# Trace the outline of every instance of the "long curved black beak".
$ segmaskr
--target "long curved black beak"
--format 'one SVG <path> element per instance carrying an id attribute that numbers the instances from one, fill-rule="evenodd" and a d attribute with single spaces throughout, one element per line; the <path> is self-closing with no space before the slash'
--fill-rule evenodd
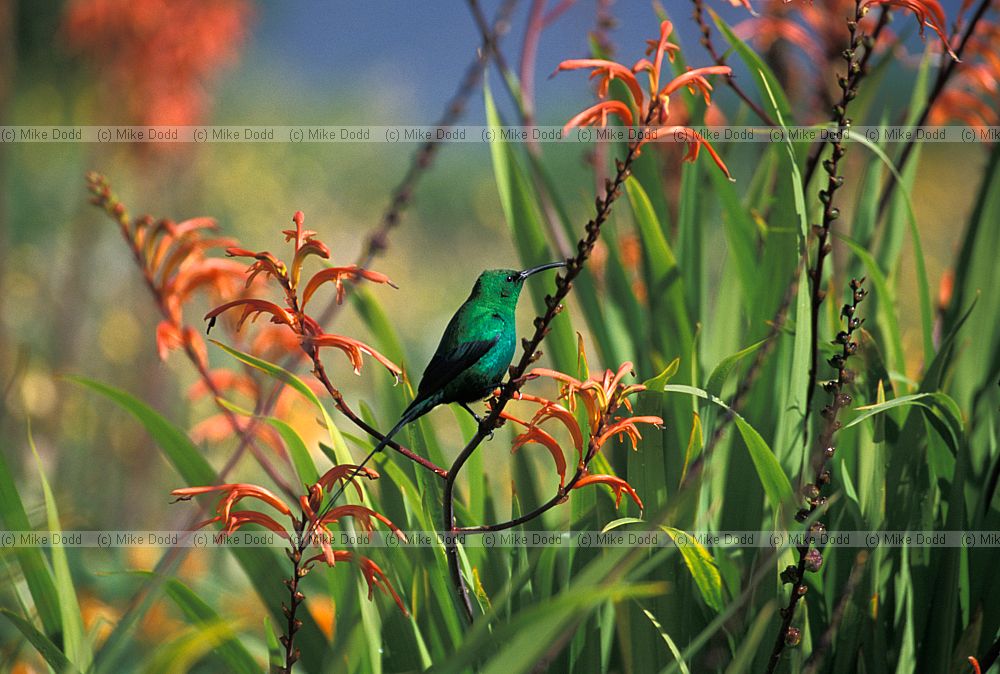
<path id="1" fill-rule="evenodd" d="M 554 262 L 523 270 L 519 272 L 520 277 L 524 279 L 536 273 L 546 270 L 555 268 L 566 267 L 566 261 L 561 261 L 559 262 Z"/>

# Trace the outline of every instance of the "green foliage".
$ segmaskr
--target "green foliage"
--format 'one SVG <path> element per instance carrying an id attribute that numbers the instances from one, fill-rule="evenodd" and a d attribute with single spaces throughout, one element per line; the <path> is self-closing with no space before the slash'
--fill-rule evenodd
<path id="1" fill-rule="evenodd" d="M 410 615 L 367 586 L 350 563 L 315 569 L 301 582 L 307 601 L 296 638 L 302 671 L 763 673 L 790 593 L 780 574 L 799 560 L 797 548 L 740 547 L 698 540 L 694 533 L 802 531 L 819 520 L 831 531 L 995 531 L 999 526 L 1000 298 L 996 259 L 1000 241 L 1000 148 L 989 151 L 968 220 L 953 227 L 954 260 L 927 241 L 918 161 L 930 151 L 918 144 L 905 167 L 896 147 L 864 139 L 848 145 L 831 254 L 823 278 L 812 278 L 819 184 L 830 147 L 792 141 L 718 145 L 735 183 L 702 154 L 695 164 L 681 162 L 671 145 L 646 144 L 602 226 L 600 240 L 542 345 L 543 365 L 582 379 L 632 362 L 626 383 L 644 382 L 633 414 L 662 417 L 664 428 L 643 425 L 635 452 L 627 440 L 608 439 L 589 471 L 626 480 L 644 501 L 643 513 L 626 497 L 619 507 L 606 485 L 561 493 L 550 457 L 534 446 L 511 455 L 511 442 L 522 429 L 509 421 L 475 452 L 457 480 L 456 521 L 462 527 L 506 522 L 554 498 L 563 502 L 513 531 L 660 531 L 675 543 L 661 548 L 528 546 L 465 539 L 459 562 L 481 614 L 470 627 L 458 605 L 441 541 L 418 547 L 341 547 L 372 558 L 399 594 Z M 18 548 L 9 554 L 5 634 L 37 653 L 55 671 L 118 672 L 135 659 L 143 671 L 252 671 L 283 666 L 288 559 L 280 549 L 234 547 L 211 556 L 207 577 L 179 580 L 178 560 L 166 554 L 151 572 L 94 576 L 71 548 Z M 802 643 L 784 650 L 778 672 L 873 673 L 966 672 L 966 656 L 985 654 L 1000 634 L 1000 597 L 994 553 L 980 549 L 905 545 L 865 551 L 821 545 L 823 564 L 802 581 L 806 591 L 793 616 Z M 503 213 L 503 234 L 524 267 L 571 255 L 595 211 L 591 176 L 572 172 L 549 146 L 529 147 L 502 138 L 504 110 L 487 86 L 483 100 L 491 140 L 479 160 L 492 170 L 488 208 Z M 226 398 L 208 402 L 278 433 L 277 466 L 293 489 L 315 482 L 331 465 L 356 462 L 374 446 L 371 438 L 344 420 L 302 372 L 257 357 L 240 348 L 214 341 L 212 359 L 294 394 L 307 413 L 281 417 Z M 413 376 L 430 341 L 423 324 L 397 320 L 396 305 L 354 286 L 340 320 L 367 331 L 372 344 L 407 370 L 401 387 L 376 378 L 336 381 L 366 423 L 385 430 L 412 398 Z M 119 388 L 83 376 L 67 378 L 113 402 L 152 439 L 178 485 L 214 485 L 228 456 L 198 445 L 178 418 L 179 395 L 170 389 L 151 405 Z M 404 530 L 440 529 L 442 480 L 392 451 L 371 460 L 381 476 L 347 498 L 374 508 Z M 8 530 L 60 529 L 74 508 L 41 458 L 20 467 L 6 452 L 0 456 L 0 517 Z M 739 69 L 735 83 L 783 129 L 803 122 L 802 95 L 782 72 L 707 8 L 725 59 Z M 824 382 L 839 375 L 831 365 L 851 276 L 864 276 L 870 294 L 858 308 L 860 345 L 846 365 L 853 373 L 830 446 L 817 446 L 826 428 Z M 408 426 L 397 439 L 445 468 L 477 429 L 464 410 L 437 411 Z M 929 51 L 912 81 L 911 102 L 881 113 L 878 92 L 861 91 L 851 110 L 858 123 L 917 118 L 934 77 Z M 83 588 L 123 607 L 107 637 L 84 625 Z M 180 627 L 153 648 L 138 636 L 143 620 L 165 599 Z M 819 456 L 831 472 L 817 511 L 805 523 L 792 516 L 806 504 Z M 517 320 L 521 326 L 541 310 L 552 285 L 537 283 Z M 954 269 L 950 298 L 935 308 L 932 283 L 943 265 Z M 704 120 L 705 106 L 682 89 L 670 95 L 695 124 Z M 887 58 L 872 65 L 864 85 L 887 84 L 899 70 Z M 625 147 L 608 144 L 598 176 L 612 176 Z M 249 616 L 231 614 L 231 598 L 247 594 L 263 608 Z M 526 381 L 523 391 L 555 398 L 558 386 L 542 377 Z M 571 475 L 578 460 L 567 433 L 554 427 Z M 231 480 L 267 481 L 259 467 L 245 462 Z M 521 110 L 520 82 L 508 71 L 501 77 Z M 751 109 L 726 105 L 730 119 L 755 121 Z M 431 266 L 420 253 L 398 252 L 412 267 Z M 818 354 L 818 388 L 808 391 L 813 350 Z M 690 51 L 673 64 L 678 74 L 697 62 Z M 586 410 L 580 404 L 572 412 L 586 433 Z M 469 277 L 480 270 L 449 252 Z M 727 97 L 723 80 L 712 77 L 716 97 Z M 18 468 L 33 477 L 27 490 L 16 479 Z M 825 295 L 812 331 L 813 299 Z M 623 98 L 623 83 L 616 78 L 609 96 Z M 324 610 L 333 611 L 332 634 L 325 633 Z"/>

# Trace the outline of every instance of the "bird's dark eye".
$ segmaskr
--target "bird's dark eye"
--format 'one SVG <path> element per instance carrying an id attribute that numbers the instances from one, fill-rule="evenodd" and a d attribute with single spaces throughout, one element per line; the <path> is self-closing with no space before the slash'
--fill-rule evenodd
<path id="1" fill-rule="evenodd" d="M 506 277 L 506 281 L 508 282 L 512 282 L 514 281 L 514 277 L 513 275 L 509 275 Z"/>

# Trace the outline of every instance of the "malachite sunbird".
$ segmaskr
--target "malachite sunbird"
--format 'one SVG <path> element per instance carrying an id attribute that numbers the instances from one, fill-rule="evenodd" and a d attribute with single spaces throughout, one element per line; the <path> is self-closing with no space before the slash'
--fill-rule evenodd
<path id="1" fill-rule="evenodd" d="M 566 262 L 555 262 L 520 271 L 507 269 L 487 270 L 480 274 L 468 298 L 457 311 L 448 324 L 433 356 L 423 373 L 416 396 L 393 427 L 362 462 L 361 468 L 392 439 L 402 427 L 424 415 L 440 404 L 458 403 L 479 421 L 479 416 L 469 407 L 470 403 L 486 398 L 502 381 L 512 361 L 517 345 L 515 310 L 524 282 L 529 276 L 545 270 L 565 266 Z M 331 506 L 351 481 L 347 480 L 328 502 Z M 351 479 L 361 470 L 359 466 Z"/>

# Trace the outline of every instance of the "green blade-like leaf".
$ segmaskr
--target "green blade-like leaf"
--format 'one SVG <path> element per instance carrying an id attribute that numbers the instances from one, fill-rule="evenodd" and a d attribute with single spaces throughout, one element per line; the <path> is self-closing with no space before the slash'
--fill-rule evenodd
<path id="1" fill-rule="evenodd" d="M 63 643 L 66 656 L 75 666 L 84 671 L 88 669 L 94 656 L 87 640 L 79 604 L 64 546 L 60 543 L 53 543 L 51 547 L 52 565 L 55 583 L 59 596 L 60 617 L 63 628 Z M 42 488 L 49 531 L 53 534 L 60 534 L 62 529 L 55 499 L 43 469 L 41 460 L 36 448 L 29 423 L 27 434 L 29 445 L 34 455 Z"/>
<path id="2" fill-rule="evenodd" d="M 208 623 L 182 631 L 179 636 L 158 647 L 143 669 L 146 674 L 180 674 L 195 670 L 194 666 L 212 653 L 222 648 L 231 633 L 230 625 L 223 622 Z"/>
<path id="3" fill-rule="evenodd" d="M 854 138 L 879 158 L 886 166 L 898 184 L 897 198 L 901 200 L 905 208 L 907 222 L 913 248 L 918 287 L 918 293 L 925 362 L 929 362 L 934 358 L 933 335 L 933 314 L 927 270 L 914 208 L 908 189 L 908 182 L 900 173 L 890 159 L 880 147 L 870 141 L 861 134 L 857 134 Z"/>
<path id="4" fill-rule="evenodd" d="M 674 641 L 663 628 L 652 612 L 646 609 L 642 609 L 644 614 L 650 621 L 654 628 L 666 644 L 671 653 L 676 663 L 681 674 L 690 674 L 688 667 L 682 656 L 680 651 Z"/>
<path id="5" fill-rule="evenodd" d="M 134 416 L 143 426 L 187 484 L 195 486 L 215 484 L 216 476 L 215 471 L 187 435 L 175 426 L 159 413 L 127 392 L 95 380 L 80 376 L 68 376 L 68 380 L 86 387 L 107 397 Z"/>
<path id="6" fill-rule="evenodd" d="M 547 241 L 538 197 L 527 178 L 510 144 L 501 139 L 499 131 L 501 120 L 488 87 L 484 87 L 485 103 L 488 123 L 494 132 L 490 144 L 490 148 L 495 178 L 502 208 L 522 263 L 526 266 L 533 266 L 555 261 Z M 552 358 L 556 368 L 565 372 L 572 372 L 576 362 L 576 340 L 568 312 L 563 312 L 551 322 L 551 332 L 546 338 L 546 353 Z M 552 288 L 551 280 L 548 285 L 541 283 L 528 284 L 536 312 L 541 313 L 545 310 L 544 297 Z"/>
<path id="7" fill-rule="evenodd" d="M 681 530 L 667 526 L 660 527 L 674 542 L 680 551 L 685 563 L 693 578 L 705 602 L 716 611 L 721 611 L 723 607 L 723 595 L 721 578 L 714 559 L 707 549 L 691 536 Z M 678 543 L 679 537 L 683 543 Z"/>
<path id="8" fill-rule="evenodd" d="M 187 436 L 157 412 L 129 394 L 104 384 L 81 377 L 70 377 L 69 379 L 104 395 L 135 416 L 144 426 L 189 486 L 211 485 L 218 482 L 215 472 Z M 274 570 L 284 568 L 285 558 L 271 549 L 232 547 L 228 550 L 234 555 L 256 591 L 277 620 L 281 617 L 280 604 L 287 599 L 283 586 L 275 582 Z M 107 671 L 115 671 L 131 631 L 142 614 L 131 611 L 120 621 L 98 654 L 97 665 Z M 302 643 L 304 665 L 317 669 L 325 643 L 317 627 L 308 612 L 302 615 L 304 626 L 297 636 Z M 151 597 L 147 597 L 143 610 L 148 610 Z"/>
<path id="9" fill-rule="evenodd" d="M 249 417 L 263 421 L 275 428 L 283 440 L 301 483 L 305 485 L 311 485 L 316 483 L 319 477 L 319 473 L 305 443 L 294 428 L 287 423 L 274 417 L 258 415 L 229 401 L 219 398 L 218 403 L 236 414 Z"/>
<path id="10" fill-rule="evenodd" d="M 317 408 L 329 433 L 333 448 L 336 450 L 339 462 L 348 464 L 352 461 L 343 438 L 326 409 L 314 391 L 305 384 L 299 377 L 280 366 L 233 348 L 215 340 L 210 340 L 227 353 L 242 362 L 267 374 L 277 380 L 290 386 L 302 395 Z"/>
<path id="11" fill-rule="evenodd" d="M 705 389 L 709 394 L 716 396 L 721 396 L 726 380 L 738 363 L 745 357 L 754 353 L 768 341 L 764 339 L 741 350 L 723 359 L 712 371 L 708 379 Z"/>
<path id="12" fill-rule="evenodd" d="M 277 634 L 276 634 L 270 617 L 266 616 L 264 618 L 265 642 L 267 647 L 268 657 L 269 669 L 273 670 L 284 666 L 284 655 Z"/>
<path id="13" fill-rule="evenodd" d="M 660 350 L 664 360 L 680 357 L 684 360 L 688 359 L 693 339 L 690 315 L 687 306 L 680 271 L 674 254 L 664 236 L 651 202 L 645 191 L 635 178 L 630 177 L 625 183 L 626 193 L 632 209 L 641 240 L 648 295 L 650 299 L 652 314 L 658 318 L 652 324 L 653 339 Z"/>
<path id="14" fill-rule="evenodd" d="M 785 385 L 785 393 L 777 420 L 776 443 L 779 448 L 790 448 L 794 446 L 801 434 L 806 432 L 805 425 L 811 392 L 809 388 L 814 350 L 818 344 L 818 335 L 813 335 L 812 314 L 812 300 L 808 274 L 799 272 L 795 304 L 795 330 L 791 365 Z M 797 242 L 799 255 L 803 261 L 808 258 L 808 216 L 804 192 L 805 185 L 799 169 L 796 154 L 786 127 L 786 116 L 779 106 L 776 91 L 764 72 L 760 70 L 761 84 L 775 111 L 778 123 L 784 132 L 784 145 L 795 209 L 799 226 Z M 816 279 L 814 283 L 821 284 L 823 279 Z M 803 465 L 806 460 L 803 452 Z"/>
<path id="15" fill-rule="evenodd" d="M 73 665 L 62 651 L 47 637 L 39 631 L 28 621 L 6 608 L 0 608 L 0 613 L 14 625 L 53 669 L 59 674 L 77 672 Z"/>
<path id="16" fill-rule="evenodd" d="M 794 502 L 794 493 L 789 480 L 767 443 L 756 430 L 741 416 L 720 399 L 707 393 L 702 389 L 685 385 L 669 384 L 663 387 L 663 392 L 676 392 L 694 396 L 708 400 L 726 409 L 734 416 L 734 420 L 748 450 L 760 481 L 774 509 L 789 508 Z"/>
<path id="17" fill-rule="evenodd" d="M 36 547 L 19 546 L 14 549 L 14 554 L 30 593 L 47 639 L 61 642 L 62 636 L 59 597 L 52 574 L 40 549 Z M 0 452 L 0 520 L 9 531 L 28 531 L 32 529 L 6 458 L 6 452 Z"/>
<path id="18" fill-rule="evenodd" d="M 221 631 L 219 645 L 214 649 L 217 655 L 226 662 L 228 671 L 241 672 L 252 674 L 260 671 L 254 658 L 231 629 L 226 634 L 225 623 L 218 613 L 193 590 L 182 582 L 174 578 L 165 579 L 165 592 L 193 625 L 200 627 L 219 627 Z M 139 571 L 135 574 L 152 577 L 154 573 Z"/>
<path id="19" fill-rule="evenodd" d="M 863 412 L 842 427 L 846 429 L 861 423 L 871 417 L 885 412 L 891 409 L 912 405 L 917 405 L 928 409 L 945 411 L 950 419 L 956 420 L 960 423 L 961 413 L 956 402 L 947 394 L 940 392 L 920 393 L 901 396 L 881 403 L 859 407 L 855 410 Z"/>

